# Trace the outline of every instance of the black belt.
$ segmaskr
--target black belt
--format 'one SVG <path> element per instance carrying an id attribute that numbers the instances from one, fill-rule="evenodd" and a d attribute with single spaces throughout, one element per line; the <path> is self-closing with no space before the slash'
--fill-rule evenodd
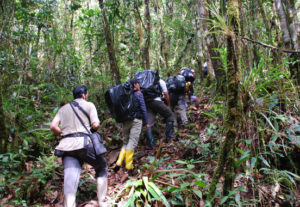
<path id="1" fill-rule="evenodd" d="M 73 137 L 84 137 L 89 135 L 84 133 L 79 132 L 77 133 L 68 134 L 63 136 L 62 137 L 62 138 Z"/>

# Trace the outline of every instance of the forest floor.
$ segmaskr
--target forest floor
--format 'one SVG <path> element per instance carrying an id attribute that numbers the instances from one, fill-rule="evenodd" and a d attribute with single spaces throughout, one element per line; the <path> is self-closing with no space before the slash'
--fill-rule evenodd
<path id="1" fill-rule="evenodd" d="M 182 179 L 177 178 L 186 173 L 188 163 L 184 163 L 183 160 L 198 160 L 196 156 L 200 153 L 200 149 L 196 147 L 192 149 L 184 146 L 191 144 L 189 141 L 191 137 L 204 139 L 206 129 L 210 118 L 201 114 L 208 107 L 205 98 L 198 108 L 192 105 L 187 109 L 187 114 L 191 123 L 185 127 L 181 126 L 179 121 L 179 126 L 175 128 L 176 133 L 176 137 L 168 143 L 165 143 L 165 126 L 159 116 L 153 130 L 156 144 L 153 148 L 149 148 L 146 143 L 146 136 L 142 132 L 139 144 L 135 151 L 134 158 L 134 175 L 129 176 L 123 167 L 116 174 L 113 170 L 116 161 L 122 144 L 118 143 L 119 147 L 108 148 L 110 152 L 106 155 L 109 167 L 108 184 L 108 189 L 107 194 L 109 206 L 124 206 L 128 198 L 129 191 L 128 182 L 133 181 L 141 180 L 143 176 L 148 176 L 150 181 L 155 176 L 154 183 L 161 188 L 172 187 L 177 187 L 181 185 Z M 97 206 L 96 187 L 93 188 L 95 192 L 88 194 L 88 185 L 95 185 L 94 171 L 91 166 L 85 165 L 83 168 L 77 196 L 77 201 L 78 207 L 88 207 Z M 58 207 L 63 206 L 63 190 L 62 186 L 63 180 L 63 176 L 54 184 L 58 187 L 53 199 L 53 194 L 44 200 L 49 200 L 52 204 L 46 204 L 42 206 L 53 206 Z M 213 169 L 217 163 L 213 162 L 207 163 L 205 160 L 204 162 L 194 163 L 192 171 L 199 173 L 203 167 L 206 173 L 212 175 Z M 114 142 L 113 137 L 115 133 L 110 121 L 105 124 L 104 134 L 103 136 Z M 156 201 L 151 204 L 157 206 L 164 206 L 161 201 Z M 189 177 L 183 179 L 187 182 Z M 171 196 L 166 194 L 167 198 Z M 180 140 L 184 140 L 182 143 Z M 211 179 L 207 177 L 206 179 Z"/>
<path id="2" fill-rule="evenodd" d="M 146 137 L 142 131 L 139 144 L 140 145 L 136 148 L 133 161 L 135 169 L 134 175 L 128 175 L 122 167 L 116 174 L 113 170 L 116 161 L 122 144 L 121 138 L 121 128 L 112 122 L 112 119 L 108 119 L 103 122 L 101 134 L 109 144 L 107 144 L 109 152 L 106 156 L 109 169 L 107 198 L 108 206 L 116 206 L 120 207 L 124 206 L 132 194 L 136 191 L 140 191 L 134 182 L 144 181 L 145 177 L 159 187 L 167 199 L 172 200 L 172 206 L 204 206 L 205 195 L 217 164 L 217 156 L 220 148 L 225 138 L 222 131 L 222 118 L 210 115 L 213 107 L 209 102 L 209 97 L 202 97 L 200 106 L 197 108 L 190 104 L 187 113 L 190 123 L 184 127 L 180 125 L 176 129 L 176 137 L 168 143 L 164 143 L 165 137 L 165 127 L 161 118 L 158 118 L 153 130 L 156 144 L 153 148 L 149 148 L 146 143 Z M 258 171 L 251 173 L 250 177 L 255 177 L 256 181 L 254 186 L 249 185 L 249 180 L 245 175 L 249 172 L 241 173 L 235 181 L 235 187 L 240 186 L 246 191 L 236 194 L 241 196 L 241 200 L 247 198 L 247 200 L 261 198 L 267 202 L 261 201 L 260 206 L 274 206 L 274 199 L 281 203 L 283 197 L 279 195 L 279 191 L 285 191 L 278 185 L 270 185 L 265 182 L 266 177 Z M 77 200 L 78 207 L 97 207 L 96 182 L 94 177 L 95 173 L 92 167 L 85 164 L 82 171 L 77 196 Z M 46 198 L 38 198 L 39 202 L 45 207 L 63 207 L 63 172 L 62 165 L 57 165 L 55 176 L 46 184 L 52 188 Z M 152 206 L 159 207 L 164 206 L 163 201 L 151 200 L 146 201 Z M 299 184 L 295 186 L 297 198 L 293 198 L 295 201 L 300 200 Z M 14 193 L 12 191 L 9 196 L 0 200 L 0 204 L 11 199 Z M 223 191 L 221 185 L 217 185 L 219 192 Z M 221 176 L 219 183 L 224 182 L 224 177 Z M 244 172 L 243 168 L 244 162 L 240 167 L 240 171 Z M 13 205 L 4 205 L 10 207 Z M 147 187 L 143 186 L 143 190 Z"/>
<path id="3" fill-rule="evenodd" d="M 210 107 L 208 107 L 207 99 L 204 99 L 198 108 L 192 105 L 188 108 L 187 113 L 191 123 L 184 127 L 180 125 L 180 119 L 176 131 L 176 138 L 172 139 L 169 143 L 165 143 L 165 128 L 163 122 L 158 118 L 153 131 L 156 142 L 156 144 L 153 148 L 149 148 L 146 143 L 146 137 L 142 132 L 139 146 L 135 149 L 134 162 L 135 169 L 134 171 L 134 175 L 128 175 L 124 168 L 121 168 L 116 174 L 113 170 L 114 164 L 116 162 L 120 149 L 118 148 L 110 151 L 107 156 L 109 168 L 108 196 L 110 199 L 111 205 L 124 206 L 129 197 L 129 193 L 128 181 L 134 181 L 141 180 L 143 176 L 149 177 L 149 180 L 155 176 L 154 183 L 161 188 L 174 187 L 179 187 L 183 181 L 182 179 L 178 179 L 178 177 L 186 173 L 184 170 L 189 168 L 183 160 L 195 160 L 199 161 L 197 158 L 200 153 L 201 148 L 194 147 L 191 152 L 191 148 L 184 146 L 191 144 L 187 138 L 193 136 L 197 138 L 205 139 L 205 132 L 211 119 L 201 113 Z M 209 162 L 203 161 L 204 162 L 192 163 L 192 171 L 198 173 L 204 168 L 206 174 L 212 176 L 213 170 L 217 163 L 214 161 Z M 92 200 L 90 201 L 81 203 L 78 207 L 87 207 L 96 206 L 96 200 Z M 159 200 L 151 204 L 157 206 L 164 206 Z M 104 133 L 105 134 L 110 137 L 111 132 L 108 128 Z M 189 178 L 184 178 L 185 182 L 187 182 Z M 165 195 L 167 198 L 172 195 Z M 205 178 L 210 180 L 210 176 Z M 179 140 L 186 140 L 182 142 Z"/>

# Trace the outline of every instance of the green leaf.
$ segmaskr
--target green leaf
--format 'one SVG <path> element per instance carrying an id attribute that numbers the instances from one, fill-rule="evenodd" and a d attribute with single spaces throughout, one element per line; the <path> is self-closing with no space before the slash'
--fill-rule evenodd
<path id="1" fill-rule="evenodd" d="M 258 113 L 260 114 L 264 117 L 271 127 L 276 133 L 277 135 L 277 131 L 268 117 L 266 117 L 266 115 L 260 112 Z"/>
<path id="2" fill-rule="evenodd" d="M 263 156 L 260 156 L 257 158 L 261 159 L 266 166 L 270 167 L 269 163 L 268 162 Z"/>
<path id="3" fill-rule="evenodd" d="M 153 182 L 149 182 L 149 187 L 150 185 L 159 196 L 163 203 L 166 207 L 170 207 L 170 205 L 165 197 L 159 189 Z"/>
<path id="4" fill-rule="evenodd" d="M 181 184 L 180 187 L 181 189 L 182 187 L 182 189 L 187 187 L 191 185 L 189 184 L 191 183 L 185 182 Z"/>
<path id="5" fill-rule="evenodd" d="M 195 166 L 196 165 L 188 164 L 187 167 L 189 170 L 193 169 Z"/>
<path id="6" fill-rule="evenodd" d="M 150 199 L 153 200 L 160 200 L 160 197 L 153 188 L 152 186 L 148 185 L 148 190 L 154 199 Z"/>
<path id="7" fill-rule="evenodd" d="M 195 181 L 196 184 L 201 187 L 206 187 L 206 184 L 202 181 Z"/>
<path id="8" fill-rule="evenodd" d="M 229 196 L 224 196 L 221 201 L 221 204 L 223 204 L 227 201 L 228 197 Z"/>
<path id="9" fill-rule="evenodd" d="M 240 206 L 241 201 L 240 203 L 240 194 L 238 194 L 240 193 L 236 194 L 235 198 L 236 204 L 237 202 Z"/>
<path id="10" fill-rule="evenodd" d="M 203 114 L 210 117 L 214 119 L 218 119 L 217 118 L 215 115 L 208 112 L 204 112 L 201 114 Z"/>
<path id="11" fill-rule="evenodd" d="M 243 155 L 237 162 L 235 161 L 234 163 L 236 167 L 239 167 L 241 164 L 242 163 L 251 157 L 250 156 L 250 155 L 246 153 L 246 154 Z"/>
<path id="12" fill-rule="evenodd" d="M 251 160 L 251 168 L 253 169 L 256 163 L 257 159 L 256 157 L 252 157 Z"/>
<path id="13" fill-rule="evenodd" d="M 141 186 L 143 184 L 142 181 L 142 180 L 133 181 L 129 180 L 129 182 L 128 180 L 125 186 L 125 187 L 134 186 L 134 187 Z"/>
<path id="14" fill-rule="evenodd" d="M 140 196 L 141 193 L 136 191 L 136 192 L 132 194 L 125 204 L 124 207 L 133 206 L 134 207 L 135 206 L 135 202 L 136 198 Z"/>
<path id="15" fill-rule="evenodd" d="M 199 190 L 197 190 L 193 189 L 193 191 L 201 200 L 202 198 L 202 192 Z"/>
<path id="16" fill-rule="evenodd" d="M 239 152 L 242 156 L 244 153 L 244 151 L 237 147 L 236 149 L 238 153 Z"/>
<path id="17" fill-rule="evenodd" d="M 144 185 L 148 192 L 148 177 L 144 176 L 143 175 L 142 179 L 144 183 Z"/>
<path id="18" fill-rule="evenodd" d="M 188 164 L 184 161 L 180 160 L 175 160 L 176 163 L 183 164 Z"/>

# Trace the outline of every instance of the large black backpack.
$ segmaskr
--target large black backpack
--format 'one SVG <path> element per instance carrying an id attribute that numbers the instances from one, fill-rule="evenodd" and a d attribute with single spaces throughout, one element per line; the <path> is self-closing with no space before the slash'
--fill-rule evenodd
<path id="1" fill-rule="evenodd" d="M 144 70 L 142 71 L 137 71 L 135 74 L 135 80 L 136 78 L 139 82 L 140 87 L 144 97 L 144 100 L 147 102 L 152 100 L 157 97 L 160 97 L 162 92 L 160 86 L 159 82 L 160 78 L 157 71 L 149 70 Z"/>
<path id="2" fill-rule="evenodd" d="M 192 70 L 188 68 L 184 68 L 182 72 L 181 73 L 185 78 L 186 82 L 193 82 L 195 79 L 195 74 Z"/>
<path id="3" fill-rule="evenodd" d="M 167 86 L 168 90 L 170 93 L 174 93 L 183 94 L 185 92 L 186 86 L 186 81 L 184 76 L 180 75 L 175 75 L 177 76 L 170 76 L 167 81 Z"/>
<path id="4" fill-rule="evenodd" d="M 135 118 L 136 108 L 136 107 L 133 96 L 134 92 L 133 86 L 132 86 L 129 81 L 124 83 L 120 84 L 110 89 L 105 92 L 105 101 L 110 111 L 117 122 L 123 122 L 128 120 L 132 120 Z"/>

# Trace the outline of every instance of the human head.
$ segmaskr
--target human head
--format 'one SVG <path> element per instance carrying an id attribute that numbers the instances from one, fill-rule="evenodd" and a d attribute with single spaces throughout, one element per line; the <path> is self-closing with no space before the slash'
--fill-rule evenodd
<path id="1" fill-rule="evenodd" d="M 80 85 L 82 86 L 78 86 L 73 89 L 73 95 L 74 99 L 81 98 L 82 98 L 82 96 L 83 94 L 86 98 L 87 94 L 87 87 L 84 85 Z"/>
<path id="2" fill-rule="evenodd" d="M 130 80 L 130 84 L 134 87 L 135 90 L 140 90 L 140 87 L 138 79 L 134 78 Z"/>

